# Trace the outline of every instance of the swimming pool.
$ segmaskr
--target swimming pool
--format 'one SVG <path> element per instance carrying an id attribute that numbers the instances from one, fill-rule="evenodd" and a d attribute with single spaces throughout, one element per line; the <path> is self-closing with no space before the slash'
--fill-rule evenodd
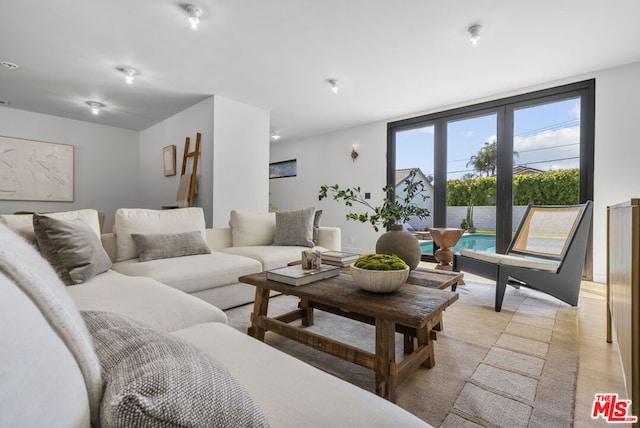
<path id="1" fill-rule="evenodd" d="M 458 253 L 460 249 L 468 249 L 493 253 L 495 253 L 495 248 L 496 244 L 495 235 L 481 234 L 464 234 L 455 246 L 450 249 L 455 253 Z M 421 243 L 421 253 L 427 255 L 433 255 L 433 242 L 431 241 Z"/>

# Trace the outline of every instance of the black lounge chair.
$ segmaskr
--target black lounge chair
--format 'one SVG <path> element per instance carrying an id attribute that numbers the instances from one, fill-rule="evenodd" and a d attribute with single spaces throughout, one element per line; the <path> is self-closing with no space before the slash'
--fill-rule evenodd
<path id="1" fill-rule="evenodd" d="M 495 311 L 500 312 L 507 285 L 524 286 L 544 292 L 573 306 L 577 305 L 592 215 L 592 207 L 591 200 L 582 205 L 552 206 L 529 205 L 505 254 L 495 254 L 470 250 L 462 250 L 454 256 L 453 270 L 467 272 L 496 281 Z"/>

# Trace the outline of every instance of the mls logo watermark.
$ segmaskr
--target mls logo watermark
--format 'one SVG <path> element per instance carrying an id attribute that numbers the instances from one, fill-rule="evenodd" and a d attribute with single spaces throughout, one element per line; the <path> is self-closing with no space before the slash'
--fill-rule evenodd
<path id="1" fill-rule="evenodd" d="M 630 414 L 631 410 L 631 400 L 624 400 L 618 399 L 618 394 L 596 394 L 592 410 L 592 420 L 601 417 L 609 423 L 633 423 L 637 422 L 637 416 L 633 416 Z"/>

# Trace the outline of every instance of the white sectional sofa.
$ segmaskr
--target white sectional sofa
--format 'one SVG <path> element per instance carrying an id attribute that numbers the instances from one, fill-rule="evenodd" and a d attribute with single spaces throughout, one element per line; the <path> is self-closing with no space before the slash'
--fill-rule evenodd
<path id="1" fill-rule="evenodd" d="M 310 366 L 228 326 L 222 310 L 195 297 L 147 277 L 131 277 L 109 269 L 81 283 L 65 287 L 52 267 L 32 245 L 6 226 L 0 225 L 0 392 L 0 426 L 41 427 L 179 426 L 364 427 L 408 427 L 429 425 L 390 402 Z M 99 236 L 92 223 L 80 236 L 99 244 Z M 81 213 L 82 222 L 93 223 L 93 213 Z M 75 235 L 70 245 L 82 246 Z M 86 265 L 77 269 L 84 274 Z M 62 218 L 74 218 L 69 213 Z"/>
<path id="2" fill-rule="evenodd" d="M 114 231 L 101 236 L 103 246 L 113 263 L 112 270 L 125 275 L 150 277 L 179 290 L 196 296 L 224 310 L 254 301 L 255 288 L 238 282 L 238 277 L 282 266 L 301 257 L 301 251 L 311 249 L 307 246 L 291 245 L 273 245 L 276 229 L 275 213 L 254 213 L 235 211 L 230 212 L 230 228 L 206 228 L 202 208 L 186 208 L 173 210 L 120 209 L 115 212 Z M 211 253 L 158 259 L 141 262 L 132 234 L 173 234 L 200 230 Z M 317 227 L 317 244 L 312 248 L 321 251 L 341 249 L 340 229 L 335 227 Z M 3 215 L 8 225 L 33 239 L 32 215 Z M 93 210 L 78 210 L 51 214 L 57 218 L 68 219 L 78 217 L 93 224 L 98 213 Z"/>

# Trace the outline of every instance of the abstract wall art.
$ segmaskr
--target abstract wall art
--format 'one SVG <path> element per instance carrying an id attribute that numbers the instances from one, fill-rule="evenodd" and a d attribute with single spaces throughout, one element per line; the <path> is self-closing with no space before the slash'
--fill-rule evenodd
<path id="1" fill-rule="evenodd" d="M 44 142 L 0 136 L 0 200 L 64 201 L 74 201 L 74 146 L 70 145 Z"/>

